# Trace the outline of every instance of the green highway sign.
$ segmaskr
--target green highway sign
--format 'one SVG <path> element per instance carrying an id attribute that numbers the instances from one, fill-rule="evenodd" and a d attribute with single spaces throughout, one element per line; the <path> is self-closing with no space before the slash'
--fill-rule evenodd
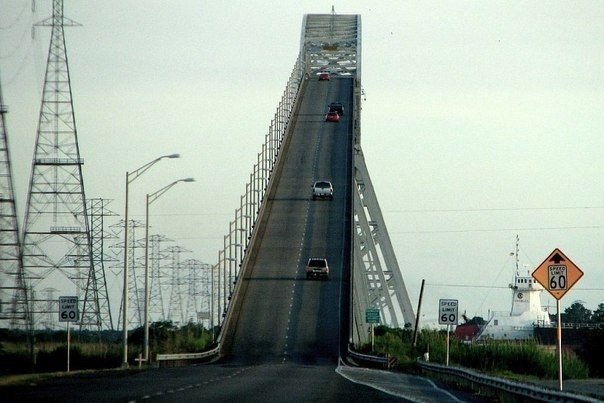
<path id="1" fill-rule="evenodd" d="M 375 309 L 370 308 L 366 310 L 366 316 L 365 314 L 366 319 L 366 323 L 373 324 L 379 324 L 380 322 L 380 311 L 377 309 Z"/>

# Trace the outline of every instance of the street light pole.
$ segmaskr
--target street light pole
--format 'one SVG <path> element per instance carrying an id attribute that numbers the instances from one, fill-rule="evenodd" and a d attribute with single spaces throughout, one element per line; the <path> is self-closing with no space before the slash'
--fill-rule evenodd
<path id="1" fill-rule="evenodd" d="M 149 267 L 148 263 L 149 259 L 149 206 L 172 187 L 180 182 L 195 182 L 194 178 L 186 178 L 175 181 L 155 192 L 151 194 L 146 194 L 146 208 L 145 243 L 145 262 L 144 301 L 144 358 L 145 362 L 149 363 L 149 302 L 150 298 L 149 275 Z"/>
<path id="2" fill-rule="evenodd" d="M 145 172 L 152 166 L 164 158 L 180 158 L 180 154 L 171 154 L 158 157 L 132 172 L 126 172 L 125 197 L 124 230 L 124 259 L 123 282 L 123 292 L 122 311 L 123 315 L 122 319 L 123 335 L 123 356 L 122 367 L 128 367 L 128 324 L 127 320 L 128 316 L 128 211 L 129 189 L 129 184 L 132 182 Z"/>

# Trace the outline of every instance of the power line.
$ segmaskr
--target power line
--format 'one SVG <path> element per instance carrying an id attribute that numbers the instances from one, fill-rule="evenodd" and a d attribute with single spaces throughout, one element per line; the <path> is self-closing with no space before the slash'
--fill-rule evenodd
<path id="1" fill-rule="evenodd" d="M 478 285 L 456 284 L 432 283 L 426 283 L 426 285 L 437 287 L 444 287 L 467 288 L 476 288 L 497 289 L 509 289 L 509 286 L 498 286 Z M 572 291 L 604 291 L 604 288 L 583 288 L 575 287 Z"/>
<path id="2" fill-rule="evenodd" d="M 387 213 L 432 213 L 455 212 L 479 212 L 502 211 L 524 211 L 547 210 L 571 210 L 594 209 L 604 209 L 604 206 L 568 206 L 566 207 L 529 207 L 507 208 L 478 208 L 456 209 L 419 209 L 397 210 L 388 210 Z"/>
<path id="3" fill-rule="evenodd" d="M 26 2 L 23 2 L 23 4 L 22 8 L 12 22 L 11 22 L 7 25 L 0 25 L 0 30 L 7 30 L 11 29 L 19 23 L 19 22 L 23 16 L 27 7 L 27 6 Z"/>
<path id="4" fill-rule="evenodd" d="M 449 230 L 442 230 L 408 231 L 395 231 L 389 233 L 392 235 L 419 234 L 446 233 L 460 233 L 483 232 L 496 232 L 519 231 L 536 231 L 559 230 L 582 229 L 600 229 L 604 228 L 604 226 L 597 225 L 593 226 L 580 226 L 558 227 L 537 227 L 515 228 L 504 228 L 482 229 L 471 229 Z"/>

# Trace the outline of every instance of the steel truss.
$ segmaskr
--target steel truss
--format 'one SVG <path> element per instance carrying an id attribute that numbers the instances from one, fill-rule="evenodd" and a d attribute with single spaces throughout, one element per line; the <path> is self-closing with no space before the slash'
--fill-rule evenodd
<path id="1" fill-rule="evenodd" d="M 354 267 L 353 280 L 353 341 L 366 342 L 370 326 L 366 321 L 365 315 L 368 307 L 380 310 L 381 323 L 393 328 L 409 327 L 415 323 L 415 315 L 406 288 L 370 178 L 361 148 L 357 144 L 355 148 L 354 163 L 354 181 L 355 187 L 353 191 L 354 203 L 354 238 L 353 242 L 354 254 L 353 263 Z"/>

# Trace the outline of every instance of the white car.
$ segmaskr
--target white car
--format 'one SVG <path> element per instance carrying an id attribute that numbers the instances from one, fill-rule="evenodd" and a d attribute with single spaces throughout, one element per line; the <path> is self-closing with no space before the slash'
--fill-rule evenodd
<path id="1" fill-rule="evenodd" d="M 313 200 L 320 198 L 325 198 L 331 200 L 333 199 L 333 187 L 331 181 L 320 180 L 322 181 L 317 181 L 313 183 L 312 190 L 312 196 Z"/>

